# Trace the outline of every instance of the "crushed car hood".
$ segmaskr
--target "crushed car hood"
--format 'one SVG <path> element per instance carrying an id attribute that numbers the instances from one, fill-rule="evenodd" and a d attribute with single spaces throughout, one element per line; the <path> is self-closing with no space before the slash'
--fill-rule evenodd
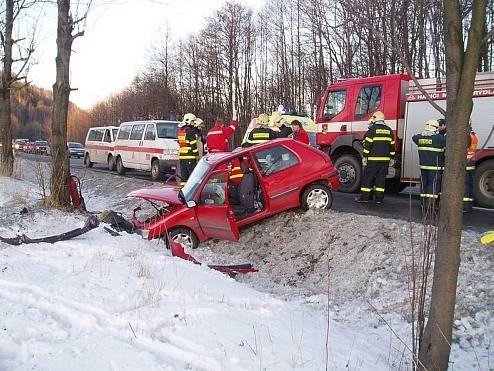
<path id="1" fill-rule="evenodd" d="M 178 194 L 180 190 L 180 187 L 169 186 L 169 187 L 158 188 L 140 189 L 129 193 L 126 197 L 136 198 L 140 198 L 145 200 L 165 202 L 169 204 L 182 204 L 178 197 Z"/>

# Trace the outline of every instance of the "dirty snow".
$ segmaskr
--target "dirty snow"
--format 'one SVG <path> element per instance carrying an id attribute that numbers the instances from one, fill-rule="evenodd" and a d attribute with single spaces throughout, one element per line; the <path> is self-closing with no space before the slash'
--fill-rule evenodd
<path id="1" fill-rule="evenodd" d="M 127 235 L 111 238 L 101 227 L 71 241 L 16 247 L 0 244 L 0 370 L 82 370 L 99 369 L 122 370 L 326 370 L 326 332 L 329 324 L 328 369 L 388 370 L 411 370 L 409 355 L 402 341 L 409 342 L 407 271 L 410 227 L 418 242 L 421 226 L 400 221 L 340 212 L 310 212 L 290 211 L 242 231 L 240 242 L 211 241 L 192 252 L 195 257 L 206 262 L 253 263 L 260 272 L 233 280 L 219 273 L 172 257 L 161 243 Z M 479 244 L 477 231 L 463 232 L 462 253 L 451 368 L 455 370 L 492 369 L 490 344 L 493 339 L 493 250 Z M 62 232 L 83 225 L 85 216 L 44 210 L 37 205 L 39 187 L 24 160 L 22 181 L 0 177 L 0 236 L 10 236 L 24 232 L 33 237 Z M 121 177 L 86 170 L 80 171 L 88 209 L 95 211 L 111 208 L 128 215 L 133 201 L 122 198 L 129 190 L 157 184 L 145 180 Z M 23 216 L 18 213 L 25 205 L 31 211 Z M 392 335 L 388 324 L 399 337 Z"/>

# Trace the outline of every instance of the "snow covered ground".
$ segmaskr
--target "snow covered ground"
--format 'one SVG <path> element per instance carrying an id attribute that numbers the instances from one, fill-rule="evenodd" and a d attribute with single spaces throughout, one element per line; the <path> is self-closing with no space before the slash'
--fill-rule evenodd
<path id="1" fill-rule="evenodd" d="M 243 230 L 240 242 L 211 241 L 191 253 L 204 262 L 253 262 L 260 272 L 235 279 L 173 257 L 160 242 L 143 240 L 134 235 L 110 236 L 100 227 L 73 240 L 51 244 L 12 246 L 0 243 L 0 370 L 323 370 L 389 370 L 410 370 L 410 356 L 402 341 L 409 342 L 406 259 L 409 248 L 409 225 L 405 222 L 331 211 L 321 213 L 292 211 Z M 493 250 L 478 243 L 478 232 L 464 232 L 451 370 L 493 369 L 490 346 L 493 339 Z M 25 161 L 22 169 L 23 181 L 0 177 L 0 235 L 6 238 L 23 232 L 32 237 L 58 233 L 82 226 L 86 216 L 42 209 L 38 206 L 39 188 L 34 182 L 36 170 Z M 111 208 L 128 214 L 132 201 L 122 198 L 129 190 L 157 183 L 91 172 L 80 171 L 88 209 L 95 211 Z M 420 226 L 412 225 L 414 234 L 420 235 Z M 26 214 L 18 214 L 25 205 L 30 211 Z M 388 324 L 398 336 L 393 335 Z"/>

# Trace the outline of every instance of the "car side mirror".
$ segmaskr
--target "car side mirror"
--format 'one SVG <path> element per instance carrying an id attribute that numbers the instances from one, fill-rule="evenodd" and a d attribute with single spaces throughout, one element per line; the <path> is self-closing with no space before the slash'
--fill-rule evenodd
<path id="1" fill-rule="evenodd" d="M 189 202 L 188 200 L 186 204 L 188 208 L 192 208 L 196 207 L 196 202 L 194 200 L 190 200 Z"/>

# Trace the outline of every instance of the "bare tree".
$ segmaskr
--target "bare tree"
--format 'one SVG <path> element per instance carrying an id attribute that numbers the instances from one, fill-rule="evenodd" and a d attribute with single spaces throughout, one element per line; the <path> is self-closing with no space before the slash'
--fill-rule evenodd
<path id="1" fill-rule="evenodd" d="M 443 184 L 448 185 L 442 189 L 438 229 L 438 238 L 435 256 L 434 272 L 429 315 L 419 353 L 419 358 L 422 368 L 428 370 L 447 370 L 450 353 L 458 273 L 460 262 L 460 247 L 463 215 L 462 211 L 466 158 L 469 130 L 469 120 L 473 104 L 472 99 L 474 84 L 483 38 L 486 13 L 486 0 L 473 0 L 471 4 L 472 13 L 466 50 L 463 39 L 461 6 L 459 0 L 443 0 L 447 85 L 447 109 L 446 116 L 448 124 L 447 150 Z"/>
<path id="2" fill-rule="evenodd" d="M 0 91 L 0 142 L 2 145 L 0 156 L 0 174 L 11 177 L 13 169 L 12 134 L 11 125 L 11 90 L 23 87 L 26 83 L 26 76 L 28 69 L 31 56 L 34 50 L 33 38 L 20 37 L 15 40 L 13 33 L 14 27 L 14 23 L 18 21 L 23 12 L 35 4 L 37 0 L 6 0 L 4 12 L 5 18 L 1 23 L 0 37 L 1 41 L 2 53 L 1 57 L 3 62 L 1 74 Z M 12 71 L 15 64 L 19 67 Z M 13 50 L 15 45 L 17 46 L 16 53 Z"/>
<path id="3" fill-rule="evenodd" d="M 72 44 L 75 39 L 84 35 L 83 26 L 85 22 L 91 3 L 87 4 L 82 16 L 74 20 L 71 10 L 70 0 L 57 0 L 58 11 L 57 42 L 56 71 L 56 81 L 53 86 L 52 134 L 51 137 L 51 148 L 52 156 L 50 189 L 53 204 L 59 207 L 66 207 L 70 206 L 70 197 L 68 188 L 69 174 L 70 176 L 68 149 L 67 146 L 67 120 L 69 104 L 69 97 L 71 89 L 69 75 L 70 60 L 72 49 Z"/>

